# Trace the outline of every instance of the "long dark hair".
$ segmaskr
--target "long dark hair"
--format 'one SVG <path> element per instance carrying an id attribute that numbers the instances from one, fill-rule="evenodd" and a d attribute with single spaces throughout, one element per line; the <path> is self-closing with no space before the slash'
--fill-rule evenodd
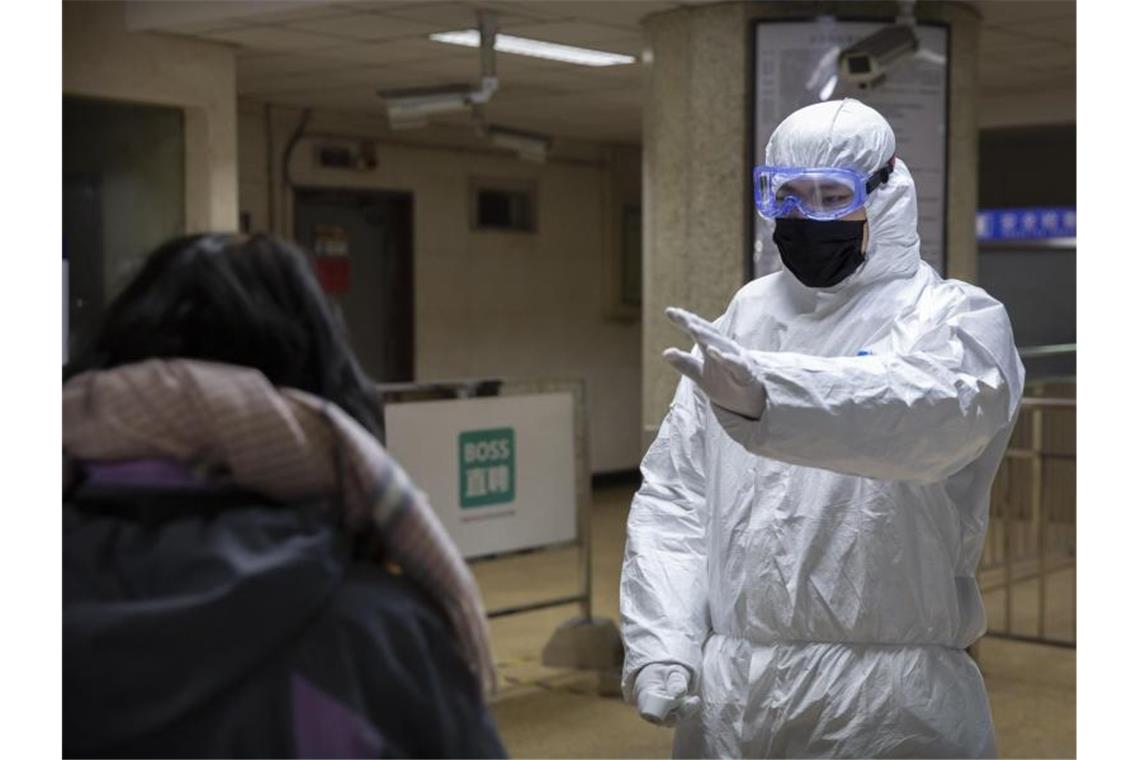
<path id="1" fill-rule="evenodd" d="M 351 350 L 343 324 L 321 292 L 304 253 L 296 245 L 274 237 L 262 235 L 201 234 L 174 238 L 150 254 L 141 270 L 112 303 L 98 329 L 65 372 L 65 378 L 90 369 L 104 369 L 154 358 L 191 358 L 239 365 L 260 370 L 272 384 L 308 391 L 338 405 L 378 437 L 382 436 L 375 393 Z"/>

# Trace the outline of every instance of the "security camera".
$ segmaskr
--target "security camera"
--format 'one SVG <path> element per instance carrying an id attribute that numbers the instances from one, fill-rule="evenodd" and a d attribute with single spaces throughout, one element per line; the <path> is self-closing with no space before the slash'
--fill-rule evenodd
<path id="1" fill-rule="evenodd" d="M 423 126 L 429 116 L 466 110 L 473 106 L 485 104 L 498 87 L 498 80 L 494 77 L 484 77 L 480 88 L 474 89 L 465 85 L 450 85 L 441 87 L 382 91 L 377 92 L 386 102 L 388 118 L 393 129 L 399 129 Z"/>
<path id="2" fill-rule="evenodd" d="M 477 110 L 489 101 L 498 88 L 499 82 L 496 74 L 495 47 L 497 36 L 497 19 L 495 13 L 481 10 L 477 12 L 479 45 L 481 56 L 481 75 L 480 84 L 474 88 L 465 83 L 444 85 L 439 87 L 378 91 L 379 96 L 385 99 L 390 126 L 394 129 L 402 129 L 425 126 L 429 116 L 437 114 Z"/>
<path id="3" fill-rule="evenodd" d="M 885 79 L 887 69 L 906 56 L 912 55 L 918 50 L 919 42 L 912 26 L 907 24 L 895 24 L 879 31 L 841 51 L 838 58 L 838 73 L 841 80 L 856 85 L 863 90 L 878 86 Z"/>
<path id="4" fill-rule="evenodd" d="M 425 91 L 407 90 L 400 92 L 379 92 L 386 102 L 387 114 L 393 128 L 406 128 L 420 126 L 426 122 L 429 116 L 442 113 L 447 113 L 464 110 L 468 106 L 464 97 L 466 88 L 462 91 Z"/>

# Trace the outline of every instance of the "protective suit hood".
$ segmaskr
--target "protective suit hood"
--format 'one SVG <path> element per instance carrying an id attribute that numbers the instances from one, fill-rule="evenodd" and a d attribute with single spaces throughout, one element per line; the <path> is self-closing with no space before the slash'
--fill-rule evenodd
<path id="1" fill-rule="evenodd" d="M 910 276 L 917 270 L 920 259 L 917 225 L 917 197 L 913 179 L 904 161 L 895 156 L 896 144 L 892 128 L 877 111 L 854 99 L 817 103 L 797 110 L 783 120 L 773 133 L 766 147 L 765 163 L 771 165 L 807 167 L 841 167 L 854 169 L 867 176 L 880 169 L 895 157 L 895 166 L 889 180 L 871 193 L 866 206 L 869 241 L 865 264 L 850 277 L 832 288 L 811 290 L 823 294 L 841 293 L 879 280 Z M 792 277 L 784 277 L 800 288 L 807 289 Z"/>

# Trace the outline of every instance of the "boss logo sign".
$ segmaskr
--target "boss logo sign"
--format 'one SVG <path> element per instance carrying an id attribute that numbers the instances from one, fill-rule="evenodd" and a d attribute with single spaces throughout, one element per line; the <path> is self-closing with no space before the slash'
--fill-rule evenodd
<path id="1" fill-rule="evenodd" d="M 512 427 L 495 429 L 463 432 L 458 438 L 460 507 L 465 508 L 485 506 L 512 502 L 515 497 L 515 433 Z"/>

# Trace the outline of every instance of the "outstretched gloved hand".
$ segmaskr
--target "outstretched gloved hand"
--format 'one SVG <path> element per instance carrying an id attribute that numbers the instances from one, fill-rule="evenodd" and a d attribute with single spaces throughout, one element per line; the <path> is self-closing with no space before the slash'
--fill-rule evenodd
<path id="1" fill-rule="evenodd" d="M 712 402 L 723 408 L 749 418 L 759 419 L 766 406 L 767 394 L 759 375 L 743 347 L 719 332 L 713 324 L 692 313 L 676 307 L 666 308 L 666 316 L 675 324 L 690 334 L 701 350 L 699 357 L 672 347 L 662 354 L 668 363 L 699 386 Z"/>
<path id="2" fill-rule="evenodd" d="M 700 707 L 700 697 L 689 694 L 690 671 L 682 665 L 671 663 L 652 663 L 647 665 L 638 673 L 634 686 L 634 695 L 640 717 L 652 723 L 669 727 L 674 726 L 678 719 L 688 717 Z"/>

